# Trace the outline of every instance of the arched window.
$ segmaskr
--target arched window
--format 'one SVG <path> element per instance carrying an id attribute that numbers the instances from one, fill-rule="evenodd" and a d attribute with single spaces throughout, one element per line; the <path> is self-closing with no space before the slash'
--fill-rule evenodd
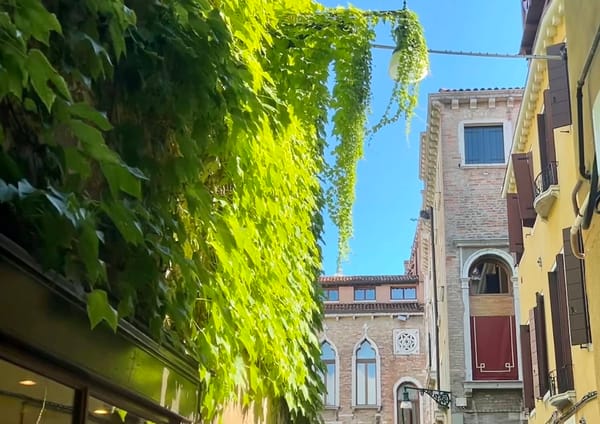
<path id="1" fill-rule="evenodd" d="M 355 378 L 356 386 L 355 390 L 356 398 L 356 406 L 367 405 L 377 405 L 377 357 L 375 348 L 365 339 L 359 346 L 356 351 L 356 380 Z"/>
<path id="2" fill-rule="evenodd" d="M 511 290 L 510 277 L 510 271 L 504 262 L 500 259 L 491 255 L 486 255 L 478 259 L 471 267 L 469 271 L 470 285 L 470 295 L 495 294 L 510 294 Z"/>
<path id="3" fill-rule="evenodd" d="M 402 408 L 401 404 L 405 399 L 405 387 L 416 387 L 412 384 L 406 383 L 398 386 L 396 394 L 396 398 L 397 424 L 420 424 L 420 396 L 417 390 L 407 390 L 408 398 L 412 408 Z"/>
<path id="4" fill-rule="evenodd" d="M 326 388 L 326 391 L 324 395 L 324 402 L 325 406 L 336 406 L 336 393 L 337 389 L 336 384 L 337 380 L 336 355 L 334 348 L 329 342 L 326 341 L 321 344 L 321 358 L 325 366 L 325 373 L 323 376 L 324 384 Z"/>

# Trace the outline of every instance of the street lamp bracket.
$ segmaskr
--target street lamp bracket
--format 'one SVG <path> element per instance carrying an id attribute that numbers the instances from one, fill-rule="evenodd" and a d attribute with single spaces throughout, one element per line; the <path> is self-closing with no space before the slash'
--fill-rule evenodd
<path id="1" fill-rule="evenodd" d="M 451 392 L 449 391 L 438 390 L 405 386 L 403 394 L 403 399 L 401 403 L 401 409 L 412 409 L 412 404 L 409 398 L 408 390 L 413 390 L 418 392 L 422 394 L 426 394 L 434 400 L 440 407 L 444 408 L 448 408 L 451 403 Z"/>

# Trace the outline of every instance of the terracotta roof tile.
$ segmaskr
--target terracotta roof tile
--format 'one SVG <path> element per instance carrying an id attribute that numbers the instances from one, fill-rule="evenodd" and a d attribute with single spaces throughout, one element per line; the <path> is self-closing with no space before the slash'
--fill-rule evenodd
<path id="1" fill-rule="evenodd" d="M 418 282 L 418 277 L 414 275 L 368 275 L 364 276 L 322 276 L 319 278 L 319 282 L 324 285 L 378 285 L 383 284 L 406 283 L 414 283 Z"/>
<path id="2" fill-rule="evenodd" d="M 416 313 L 423 312 L 423 305 L 415 302 L 406 303 L 404 302 L 382 303 L 370 302 L 345 303 L 325 302 L 325 314 L 345 314 L 368 313 Z"/>
<path id="3" fill-rule="evenodd" d="M 494 87 L 492 88 L 466 88 L 454 89 L 440 88 L 439 91 L 440 93 L 453 92 L 459 92 L 482 91 L 491 91 L 514 90 L 523 90 L 523 87 Z"/>

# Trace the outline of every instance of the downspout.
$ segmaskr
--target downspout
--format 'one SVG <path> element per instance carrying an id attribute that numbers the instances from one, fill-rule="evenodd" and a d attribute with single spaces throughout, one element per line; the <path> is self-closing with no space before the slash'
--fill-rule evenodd
<path id="1" fill-rule="evenodd" d="M 584 64 L 581 75 L 577 82 L 576 95 L 577 120 L 578 132 L 578 141 L 579 173 L 581 177 L 586 180 L 591 180 L 590 192 L 581 206 L 580 211 L 571 227 L 570 234 L 571 247 L 574 255 L 580 259 L 584 259 L 584 254 L 579 250 L 578 233 L 581 228 L 585 229 L 589 228 L 596 202 L 596 197 L 598 193 L 598 175 L 596 155 L 594 156 L 593 167 L 591 175 L 585 169 L 584 133 L 583 116 L 583 87 L 593 59 L 600 41 L 600 26 L 599 26 Z"/>
<path id="2" fill-rule="evenodd" d="M 435 336 L 436 358 L 436 389 L 440 391 L 440 359 L 439 355 L 440 351 L 439 344 L 439 329 L 438 306 L 437 278 L 436 263 L 435 229 L 434 214 L 433 208 L 431 205 L 429 209 L 431 229 L 432 247 L 433 289 L 434 312 L 435 326 Z"/>

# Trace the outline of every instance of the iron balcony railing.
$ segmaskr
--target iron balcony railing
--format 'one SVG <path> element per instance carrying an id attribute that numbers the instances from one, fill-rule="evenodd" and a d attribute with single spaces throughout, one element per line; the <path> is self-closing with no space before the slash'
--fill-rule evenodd
<path id="1" fill-rule="evenodd" d="M 558 184 L 557 163 L 556 161 L 551 161 L 553 162 L 548 163 L 544 169 L 538 174 L 534 181 L 534 187 L 535 197 L 539 196 L 539 195 L 548 190 L 550 186 Z"/>
<path id="2" fill-rule="evenodd" d="M 572 364 L 566 364 L 560 368 L 550 371 L 548 378 L 549 378 L 550 394 L 552 396 L 563 393 L 574 389 L 574 382 L 573 375 Z"/>

